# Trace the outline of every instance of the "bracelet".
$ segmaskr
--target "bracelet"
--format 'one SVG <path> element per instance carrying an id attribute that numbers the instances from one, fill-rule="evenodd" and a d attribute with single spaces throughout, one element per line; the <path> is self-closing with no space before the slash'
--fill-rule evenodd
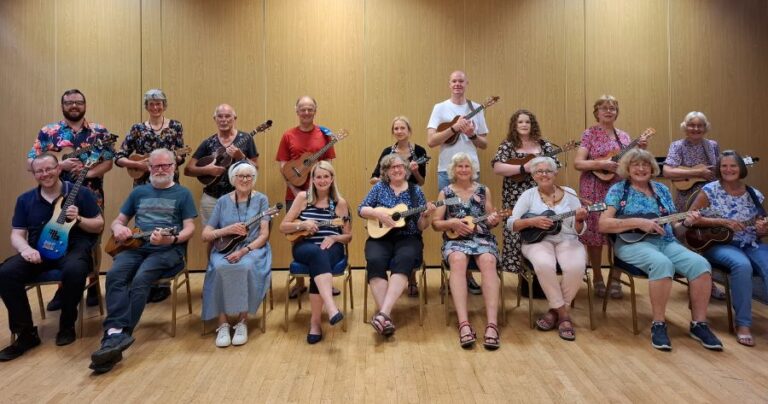
<path id="1" fill-rule="evenodd" d="M 473 136 L 468 136 L 469 141 L 470 140 L 473 140 L 477 138 L 479 136 L 476 134 L 471 135 Z"/>
<path id="2" fill-rule="evenodd" d="M 250 252 L 254 250 L 249 246 L 251 245 L 246 245 L 246 248 L 248 252 Z"/>
<path id="3" fill-rule="evenodd" d="M 452 126 L 450 126 L 450 128 L 454 135 L 458 135 L 460 133 Z"/>

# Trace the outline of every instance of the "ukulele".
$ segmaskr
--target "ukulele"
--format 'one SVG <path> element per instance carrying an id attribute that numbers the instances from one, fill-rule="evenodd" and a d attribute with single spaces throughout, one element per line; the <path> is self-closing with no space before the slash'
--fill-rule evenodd
<path id="1" fill-rule="evenodd" d="M 90 146 L 80 149 L 71 156 L 66 158 L 77 157 L 85 153 L 89 153 L 89 156 L 79 174 L 65 201 L 60 195 L 53 203 L 55 207 L 52 217 L 42 230 L 37 244 L 37 248 L 42 258 L 50 260 L 55 260 L 63 257 L 66 253 L 68 247 L 69 233 L 76 221 L 67 221 L 66 216 L 66 211 L 68 207 L 74 204 L 78 193 L 85 179 L 88 172 L 98 161 L 104 148 L 111 146 L 117 140 L 117 136 L 111 135 L 106 139 L 99 139 Z M 88 148 L 87 152 L 83 151 Z"/>
<path id="2" fill-rule="evenodd" d="M 311 168 L 334 144 L 348 136 L 348 132 L 343 129 L 337 134 L 328 134 L 334 138 L 315 153 L 311 153 L 307 152 L 303 154 L 297 159 L 286 162 L 281 169 L 282 174 L 287 182 L 296 187 L 302 187 L 307 181 Z"/>
<path id="3" fill-rule="evenodd" d="M 731 242 L 734 235 L 734 231 L 727 227 L 723 226 L 714 226 L 710 227 L 695 227 L 687 229 L 685 233 L 685 240 L 687 245 L 692 249 L 698 252 L 702 252 L 717 244 L 727 244 Z M 738 222 L 746 227 L 754 225 L 761 218 L 757 217 L 744 221 Z"/>
<path id="4" fill-rule="evenodd" d="M 128 174 L 131 178 L 136 179 L 140 179 L 149 175 L 148 171 L 135 168 L 126 168 Z M 178 149 L 172 150 L 174 157 L 186 157 L 191 151 L 189 146 L 186 145 Z M 145 154 L 137 154 L 135 153 L 127 158 L 133 161 L 142 162 L 148 162 L 149 153 Z"/>
<path id="5" fill-rule="evenodd" d="M 76 148 L 68 146 L 62 147 L 60 151 L 47 151 L 47 152 L 56 156 L 59 161 L 62 161 L 71 158 L 77 158 L 84 154 L 89 154 L 94 151 L 100 151 L 106 147 L 117 142 L 118 136 L 114 134 L 110 133 L 105 135 L 103 139 L 98 139 L 92 144 L 84 147 Z"/>
<path id="6" fill-rule="evenodd" d="M 641 134 L 641 135 L 619 151 L 613 151 L 602 157 L 592 159 L 595 161 L 603 161 L 610 160 L 614 162 L 618 162 L 624 154 L 635 147 L 640 141 L 647 140 L 657 133 L 654 128 L 646 128 Z M 592 170 L 592 173 L 601 180 L 607 182 L 612 180 L 616 176 L 616 172 L 611 172 L 607 170 Z"/>
<path id="7" fill-rule="evenodd" d="M 471 216 L 466 216 L 460 219 L 461 223 L 462 222 L 468 226 L 474 231 L 478 223 L 485 222 L 493 212 L 491 212 L 476 218 Z M 496 212 L 497 216 L 502 220 L 508 217 L 512 214 L 512 211 L 508 209 L 506 209 Z M 460 234 L 452 230 L 449 230 L 445 232 L 446 237 L 450 239 L 454 239 L 461 238 Z"/>
<path id="8" fill-rule="evenodd" d="M 529 219 L 527 218 L 542 216 L 547 217 L 554 222 L 551 227 L 547 229 L 542 229 L 534 227 L 529 227 L 521 230 L 520 232 L 521 238 L 523 243 L 530 244 L 539 242 L 548 235 L 556 235 L 562 230 L 562 221 L 567 218 L 575 215 L 577 211 L 574 210 L 558 214 L 551 210 L 547 210 L 539 214 L 531 213 L 527 213 L 522 216 L 521 219 Z M 591 212 L 600 212 L 607 209 L 607 205 L 604 203 L 597 203 L 585 207 L 588 213 Z"/>
<path id="9" fill-rule="evenodd" d="M 411 216 L 418 214 L 426 210 L 427 206 L 422 206 L 409 209 L 406 204 L 402 203 L 391 208 L 381 207 L 372 208 L 376 211 L 385 213 L 391 217 L 396 222 L 393 228 L 399 228 L 404 227 L 406 223 L 405 218 Z M 380 238 L 387 234 L 393 227 L 388 227 L 383 224 L 376 218 L 369 218 L 366 225 L 369 236 L 373 238 Z M 432 203 L 437 207 L 456 205 L 462 203 L 459 197 L 453 197 L 443 200 L 439 200 Z"/>
<path id="10" fill-rule="evenodd" d="M 529 154 L 524 157 L 520 158 L 514 158 L 506 161 L 503 163 L 514 165 L 523 165 L 527 163 L 531 160 L 536 157 L 553 157 L 557 155 L 574 149 L 580 146 L 580 142 L 578 141 L 571 140 L 561 147 L 557 147 L 549 153 L 539 154 Z M 518 182 L 524 180 L 527 174 L 523 173 L 511 176 L 511 179 Z"/>
<path id="11" fill-rule="evenodd" d="M 217 166 L 227 168 L 235 161 L 226 151 L 226 147 L 221 146 L 210 155 L 200 158 L 195 165 L 197 167 L 203 167 L 213 163 Z M 226 173 L 217 176 L 207 175 L 198 176 L 197 178 L 203 185 L 208 186 L 214 185 L 219 182 Z M 265 132 L 272 127 L 272 120 L 267 120 L 251 132 L 246 135 L 252 139 L 256 134 Z M 243 137 L 231 145 L 241 150 L 248 138 L 247 137 Z"/>
<path id="12" fill-rule="evenodd" d="M 247 235 L 238 235 L 230 234 L 215 239 L 212 241 L 214 249 L 223 254 L 227 254 L 232 251 L 245 240 Z M 249 232 L 250 228 L 264 217 L 273 217 L 279 214 L 280 210 L 284 207 L 282 203 L 276 203 L 273 207 L 269 208 L 263 212 L 254 216 L 246 221 L 245 226 Z"/>
<path id="13" fill-rule="evenodd" d="M 177 236 L 178 234 L 176 227 L 170 227 L 166 228 L 159 228 L 142 232 L 138 227 L 133 229 L 133 235 L 124 241 L 120 242 L 115 239 L 114 234 L 110 236 L 105 247 L 105 252 L 113 257 L 123 251 L 140 247 L 144 242 L 148 240 L 153 232 L 157 230 L 164 236 Z"/>
<path id="14" fill-rule="evenodd" d="M 632 218 L 641 218 L 650 219 L 661 226 L 670 223 L 672 223 L 684 220 L 689 212 L 682 212 L 664 216 L 659 216 L 654 213 L 649 213 L 633 215 L 622 215 L 616 218 L 619 219 Z M 648 233 L 639 229 L 633 229 L 620 233 L 616 234 L 616 236 L 626 243 L 635 243 L 643 240 L 647 237 L 659 237 L 659 235 Z M 713 215 L 713 212 L 709 209 L 702 209 L 700 212 L 707 215 Z"/>
<path id="15" fill-rule="evenodd" d="M 340 227 L 344 225 L 344 223 L 350 220 L 350 216 L 344 216 L 344 217 L 325 220 L 315 221 L 315 224 L 319 227 Z M 286 234 L 286 238 L 291 242 L 295 242 L 299 241 L 310 234 L 308 230 L 300 230 L 295 232 Z M 303 222 L 299 220 L 290 223 L 294 225 L 298 225 Z"/>
<path id="16" fill-rule="evenodd" d="M 473 110 L 469 113 L 463 116 L 464 119 L 469 120 L 477 114 L 487 108 L 495 104 L 499 101 L 500 97 L 498 96 L 491 96 L 482 104 L 477 108 Z M 449 122 L 444 122 L 439 124 L 437 128 L 437 132 L 442 132 L 449 129 L 451 127 L 462 117 L 457 115 Z M 454 145 L 458 140 L 461 133 L 455 133 L 443 143 L 449 145 Z"/>
<path id="17" fill-rule="evenodd" d="M 692 188 L 696 185 L 703 182 L 710 182 L 706 179 L 701 177 L 693 176 L 692 177 L 681 179 L 672 179 L 671 182 L 674 188 L 680 191 L 686 191 Z M 676 167 L 679 169 L 683 169 L 687 171 L 694 172 L 710 166 L 703 164 L 699 164 L 691 167 L 683 166 Z M 759 157 L 755 157 L 746 156 L 743 159 L 746 166 L 750 167 L 759 161 Z"/>

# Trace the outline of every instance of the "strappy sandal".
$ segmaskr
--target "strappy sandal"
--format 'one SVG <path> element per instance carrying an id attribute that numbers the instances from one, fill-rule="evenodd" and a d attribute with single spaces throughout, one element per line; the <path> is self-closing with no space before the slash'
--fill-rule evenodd
<path id="1" fill-rule="evenodd" d="M 616 280 L 612 280 L 609 292 L 609 296 L 613 299 L 622 299 L 623 297 L 622 285 L 621 285 L 620 281 Z"/>
<path id="2" fill-rule="evenodd" d="M 417 283 L 409 283 L 408 286 L 408 296 L 411 297 L 417 297 L 419 296 L 419 292 L 418 285 Z"/>
<path id="3" fill-rule="evenodd" d="M 484 342 L 483 344 L 485 349 L 492 351 L 497 350 L 500 346 L 500 334 L 497 325 L 494 323 L 488 323 L 485 329 Z M 488 335 L 488 330 L 491 329 L 495 332 L 496 336 L 494 337 Z"/>
<path id="4" fill-rule="evenodd" d="M 737 342 L 742 345 L 749 347 L 753 347 L 755 346 L 755 342 L 753 336 L 749 334 L 737 334 Z"/>
<path id="5" fill-rule="evenodd" d="M 395 327 L 390 317 L 382 312 L 377 312 L 371 319 L 370 323 L 375 330 L 379 334 L 387 337 L 393 335 L 395 331 Z M 378 319 L 380 318 L 384 321 Z"/>
<path id="6" fill-rule="evenodd" d="M 567 318 L 559 321 L 557 325 L 558 329 L 558 333 L 559 337 L 567 341 L 574 341 L 576 337 L 575 332 L 571 318 Z M 569 325 L 564 325 L 566 323 Z"/>
<path id="7" fill-rule="evenodd" d="M 542 331 L 549 331 L 555 328 L 558 318 L 558 313 L 556 309 L 551 309 L 541 317 L 535 323 L 537 328 Z"/>
<path id="8" fill-rule="evenodd" d="M 465 349 L 468 349 L 473 347 L 476 341 L 476 334 L 468 321 L 464 321 L 459 324 L 458 327 L 460 343 L 461 347 Z M 470 332 L 462 335 L 461 331 L 464 326 L 468 328 Z"/>
<path id="9" fill-rule="evenodd" d="M 594 295 L 597 297 L 601 298 L 605 297 L 606 293 L 606 287 L 605 283 L 601 280 L 593 282 Z"/>

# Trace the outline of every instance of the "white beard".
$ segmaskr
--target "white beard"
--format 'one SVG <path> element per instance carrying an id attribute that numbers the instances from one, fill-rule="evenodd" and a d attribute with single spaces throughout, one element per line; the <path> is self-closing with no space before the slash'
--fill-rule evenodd
<path id="1" fill-rule="evenodd" d="M 173 183 L 173 175 L 157 174 L 150 176 L 150 182 L 153 187 L 161 189 L 169 188 Z"/>

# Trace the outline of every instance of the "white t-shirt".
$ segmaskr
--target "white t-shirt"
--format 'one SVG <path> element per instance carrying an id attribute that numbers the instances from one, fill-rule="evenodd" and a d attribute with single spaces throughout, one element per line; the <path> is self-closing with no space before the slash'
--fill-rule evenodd
<path id="1" fill-rule="evenodd" d="M 446 172 L 450 163 L 452 156 L 459 152 L 466 152 L 475 163 L 479 166 L 479 162 L 476 147 L 468 137 L 462 133 L 459 137 L 458 141 L 453 145 L 441 144 L 440 149 L 439 160 L 437 172 Z M 428 129 L 436 129 L 442 123 L 449 122 L 456 116 L 464 116 L 472 111 L 467 103 L 459 105 L 455 104 L 449 99 L 434 106 L 428 125 Z M 482 135 L 487 135 L 488 131 L 484 116 L 484 112 L 482 110 L 471 119 L 475 126 L 475 134 Z M 482 105 L 472 101 L 472 106 L 476 109 Z"/>
<path id="2" fill-rule="evenodd" d="M 539 214 L 547 210 L 551 210 L 558 214 L 560 214 L 575 210 L 581 207 L 581 203 L 573 189 L 563 186 L 564 196 L 555 207 L 550 207 L 543 201 L 537 187 L 530 188 L 521 194 L 513 208 L 512 214 L 507 220 L 506 227 L 511 230 L 515 221 L 520 219 L 525 214 L 530 212 Z M 546 236 L 556 240 L 560 240 L 567 237 L 576 238 L 577 234 L 575 227 L 575 217 L 571 216 L 563 220 L 562 231 L 556 235 L 552 235 Z M 582 235 L 586 228 L 586 224 L 582 229 Z"/>

